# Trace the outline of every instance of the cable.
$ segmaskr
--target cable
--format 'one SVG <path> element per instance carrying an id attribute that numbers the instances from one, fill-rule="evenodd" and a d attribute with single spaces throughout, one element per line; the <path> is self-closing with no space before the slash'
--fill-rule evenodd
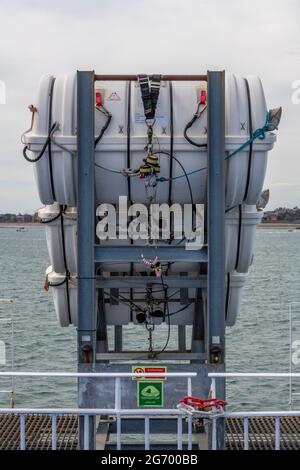
<path id="1" fill-rule="evenodd" d="M 102 127 L 98 136 L 95 140 L 94 146 L 96 147 L 99 142 L 102 138 L 105 132 L 109 126 L 111 121 L 112 117 L 111 113 L 102 105 L 101 104 L 101 108 L 98 106 L 96 106 L 96 109 L 100 112 L 105 115 L 107 119 L 103 127 Z"/>
<path id="2" fill-rule="evenodd" d="M 247 199 L 250 183 L 251 169 L 252 165 L 253 147 L 253 142 L 251 142 L 249 146 L 249 159 L 248 164 L 247 177 L 245 191 L 243 200 L 245 201 Z M 251 102 L 250 89 L 248 79 L 244 79 L 245 81 L 246 88 L 247 94 L 248 107 L 249 117 L 249 132 L 251 138 L 253 134 L 252 109 L 251 104 Z"/>
<path id="3" fill-rule="evenodd" d="M 206 145 L 208 144 L 199 144 L 192 140 L 187 134 L 188 129 L 190 129 L 198 118 L 200 118 L 200 117 L 205 110 L 206 110 L 207 106 L 206 106 L 200 111 L 201 102 L 199 102 L 197 108 L 197 110 L 190 122 L 187 124 L 184 130 L 184 136 L 185 138 L 190 144 L 199 148 L 208 146 Z"/>
<path id="4" fill-rule="evenodd" d="M 157 352 L 153 352 L 153 357 L 157 357 L 158 356 L 164 352 L 168 346 L 170 340 L 171 326 L 170 321 L 170 317 L 169 306 L 167 296 L 167 291 L 168 287 L 165 284 L 163 278 L 163 273 L 161 273 L 161 282 L 163 287 L 165 291 L 165 306 L 167 313 L 167 319 L 168 329 L 167 338 L 165 344 L 161 350 Z"/>
<path id="5" fill-rule="evenodd" d="M 154 155 L 159 154 L 165 155 L 169 156 L 170 159 L 174 159 L 178 164 L 180 166 L 184 173 L 182 176 L 186 178 L 190 194 L 191 203 L 194 207 L 194 203 L 192 190 L 189 178 L 188 179 L 189 173 L 187 173 L 183 165 L 182 164 L 174 155 L 162 150 L 158 152 L 154 152 Z M 166 181 L 165 179 L 161 179 L 164 177 L 158 178 L 159 181 Z M 173 180 L 178 178 L 179 177 L 174 177 Z"/>
<path id="6" fill-rule="evenodd" d="M 239 211 L 238 230 L 238 234 L 237 247 L 236 256 L 235 269 L 237 269 L 239 261 L 240 253 L 241 239 L 242 221 L 242 204 L 238 205 Z"/>
<path id="7" fill-rule="evenodd" d="M 48 224 L 53 222 L 58 219 L 61 215 L 62 213 L 60 209 L 60 212 L 55 216 L 51 219 L 43 220 L 38 221 L 42 224 Z"/>
<path id="8" fill-rule="evenodd" d="M 183 311 L 189 307 L 189 306 L 193 304 L 191 303 L 189 303 L 186 305 L 174 312 L 169 313 L 169 316 L 172 316 L 177 314 Z"/>
<path id="9" fill-rule="evenodd" d="M 173 155 L 174 143 L 174 126 L 173 105 L 173 88 L 172 81 L 170 81 L 169 86 L 169 90 L 170 110 L 170 155 Z M 168 195 L 169 205 L 171 205 L 172 188 L 173 166 L 173 160 L 171 157 L 170 161 L 169 172 L 169 177 L 170 181 L 169 186 L 169 193 Z"/>
<path id="10" fill-rule="evenodd" d="M 52 120 L 52 112 L 53 96 L 53 92 L 54 88 L 55 78 L 53 78 L 51 86 L 50 94 L 49 107 L 49 116 L 48 133 L 49 137 L 48 150 L 48 157 L 50 178 L 51 190 L 54 202 L 56 199 L 54 185 L 53 165 L 52 158 L 51 134 L 51 130 L 55 123 L 55 125 L 54 129 L 56 128 L 56 124 L 55 122 L 52 126 L 51 124 Z"/>
<path id="11" fill-rule="evenodd" d="M 63 257 L 66 274 L 66 286 L 67 306 L 69 321 L 69 323 L 72 323 L 71 318 L 70 300 L 69 283 L 70 273 L 68 269 L 66 253 L 65 239 L 64 228 L 64 222 L 63 213 L 64 213 L 66 209 L 67 208 L 61 205 L 60 207 L 61 217 L 61 233 L 62 239 Z"/>
<path id="12" fill-rule="evenodd" d="M 27 151 L 29 148 L 27 144 L 23 149 L 23 155 L 26 160 L 31 163 L 35 163 L 39 161 L 41 159 L 45 152 L 48 146 L 52 135 L 56 128 L 57 124 L 56 121 L 52 126 L 45 142 L 43 146 L 41 151 L 38 156 L 34 158 L 30 158 L 27 154 Z"/>

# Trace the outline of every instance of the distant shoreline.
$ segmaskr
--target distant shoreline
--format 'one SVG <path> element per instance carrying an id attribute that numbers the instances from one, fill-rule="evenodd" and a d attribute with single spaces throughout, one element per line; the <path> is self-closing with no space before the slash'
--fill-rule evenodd
<path id="1" fill-rule="evenodd" d="M 26 223 L 12 223 L 0 222 L 0 230 L 1 228 L 3 229 L 7 228 L 8 229 L 16 229 L 21 227 L 30 228 L 40 228 L 43 226 L 39 223 L 34 222 Z"/>
<path id="2" fill-rule="evenodd" d="M 260 229 L 295 229 L 299 228 L 300 230 L 300 224 L 286 223 L 262 223 L 257 226 Z"/>
<path id="3" fill-rule="evenodd" d="M 260 229 L 286 229 L 284 230 L 291 229 L 295 229 L 299 228 L 300 230 L 300 224 L 286 223 L 260 223 L 262 224 L 258 224 L 257 228 Z M 28 228 L 34 228 L 32 229 L 42 228 L 42 224 L 38 223 L 39 222 L 23 223 L 24 224 L 18 223 L 10 223 L 0 222 L 0 229 L 16 229 L 21 227 Z"/>

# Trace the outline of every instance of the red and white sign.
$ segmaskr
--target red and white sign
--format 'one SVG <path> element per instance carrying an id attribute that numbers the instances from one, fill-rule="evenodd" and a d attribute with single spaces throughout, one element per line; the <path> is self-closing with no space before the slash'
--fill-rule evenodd
<path id="1" fill-rule="evenodd" d="M 166 380 L 166 377 L 162 375 L 163 376 L 158 376 L 154 374 L 158 374 L 157 373 L 163 374 L 167 372 L 167 367 L 165 366 L 133 366 L 132 369 L 132 373 L 147 373 L 152 374 L 153 372 L 153 375 L 149 376 L 147 376 L 133 377 L 133 380 L 141 380 L 139 379 L 146 380 L 152 380 L 150 381 L 157 380 Z"/>

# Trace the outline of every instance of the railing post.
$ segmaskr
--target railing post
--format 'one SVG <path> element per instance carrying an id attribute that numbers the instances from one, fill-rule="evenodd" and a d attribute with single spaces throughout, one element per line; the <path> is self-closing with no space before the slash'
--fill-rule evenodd
<path id="1" fill-rule="evenodd" d="M 249 424 L 248 417 L 244 417 L 243 421 L 244 429 L 244 450 L 249 450 Z"/>
<path id="2" fill-rule="evenodd" d="M 275 419 L 275 450 L 280 450 L 280 416 L 276 416 Z"/>
<path id="3" fill-rule="evenodd" d="M 177 448 L 178 450 L 182 450 L 182 417 L 180 416 L 178 416 L 177 423 Z"/>
<path id="4" fill-rule="evenodd" d="M 26 446 L 25 439 L 26 435 L 25 426 L 25 416 L 26 415 L 22 414 L 20 416 L 20 450 L 25 450 Z"/>
<path id="5" fill-rule="evenodd" d="M 193 441 L 192 443 L 193 437 L 193 417 L 190 415 L 188 415 L 188 450 L 192 450 L 192 449 Z M 187 394 L 188 396 L 192 396 L 192 382 L 191 377 L 188 377 L 187 382 Z"/>
<path id="6" fill-rule="evenodd" d="M 85 414 L 84 417 L 84 450 L 89 450 L 89 415 Z"/>
<path id="7" fill-rule="evenodd" d="M 117 423 L 117 450 L 121 450 L 121 418 L 120 414 L 121 406 L 121 378 L 116 376 L 115 381 L 115 407 Z"/>
<path id="8" fill-rule="evenodd" d="M 145 416 L 145 450 L 149 450 L 150 448 L 150 420 L 148 416 Z"/>
<path id="9" fill-rule="evenodd" d="M 57 418 L 56 420 L 57 416 L 55 415 L 53 415 L 52 418 L 52 450 L 56 450 L 57 448 L 57 434 L 56 430 Z"/>

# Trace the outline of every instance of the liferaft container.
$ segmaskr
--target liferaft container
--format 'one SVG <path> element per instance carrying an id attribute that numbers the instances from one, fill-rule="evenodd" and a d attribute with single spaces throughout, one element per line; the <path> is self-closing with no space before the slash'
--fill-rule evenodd
<path id="1" fill-rule="evenodd" d="M 248 275 L 248 273 L 239 273 L 235 272 L 228 274 L 227 285 L 227 296 L 225 309 L 226 321 L 226 326 L 231 327 L 235 325 L 240 310 L 242 295 L 242 290 L 245 285 Z"/>
<path id="2" fill-rule="evenodd" d="M 77 284 L 76 275 L 71 275 L 67 284 L 65 281 L 66 277 L 64 273 L 56 273 L 50 265 L 46 271 L 46 276 L 52 293 L 56 315 L 60 326 L 65 327 L 69 326 L 71 324 L 77 326 Z"/>
<path id="3" fill-rule="evenodd" d="M 45 207 L 38 210 L 38 215 L 45 227 L 46 237 L 48 250 L 50 261 L 54 271 L 58 273 L 63 273 L 66 271 L 73 273 L 77 273 L 77 213 L 76 208 L 67 208 L 65 211 L 60 208 L 59 204 L 56 203 Z"/>
<path id="4" fill-rule="evenodd" d="M 225 215 L 225 259 L 226 273 L 235 270 L 240 273 L 247 273 L 252 262 L 253 258 L 256 229 L 258 223 L 259 225 L 264 211 L 257 211 L 255 206 L 249 206 L 245 205 L 235 208 Z"/>
<path id="5" fill-rule="evenodd" d="M 24 140 L 35 157 L 39 154 L 48 136 L 51 125 L 57 123 L 52 136 L 51 155 L 47 149 L 41 159 L 34 164 L 39 196 L 43 204 L 59 203 L 74 207 L 77 203 L 76 190 L 77 131 L 76 126 L 76 73 L 55 78 L 50 75 L 44 76 L 40 83 L 36 105 L 37 109 L 32 130 L 24 135 Z M 96 171 L 96 202 L 117 203 L 119 195 L 129 195 L 134 202 L 146 202 L 145 181 L 138 177 L 130 177 L 130 186 L 122 170 L 128 168 L 137 169 L 143 164 L 147 131 L 139 87 L 136 82 L 107 82 L 95 82 L 95 90 L 101 93 L 103 103 L 112 116 L 111 123 L 95 149 Z M 230 155 L 249 139 L 251 132 L 263 126 L 266 121 L 267 109 L 263 90 L 260 79 L 254 76 L 249 76 L 245 79 L 239 76 L 226 73 L 226 207 L 232 207 L 243 202 L 249 205 L 255 204 L 262 190 L 266 168 L 268 151 L 272 149 L 276 138 L 274 133 L 267 132 L 264 139 L 256 139 L 251 146 L 247 146 L 230 158 Z M 207 150 L 205 146 L 200 148 L 191 145 L 184 137 L 184 129 L 195 113 L 198 105 L 199 91 L 206 87 L 206 82 L 173 82 L 174 155 L 184 167 L 189 176 L 195 203 L 204 203 L 206 198 L 207 176 Z M 170 151 L 170 82 L 163 82 L 160 91 L 154 127 L 154 150 Z M 172 181 L 160 181 L 157 186 L 157 202 L 167 202 L 170 185 L 172 202 L 191 203 L 187 181 L 179 164 L 173 159 Z M 204 107 L 201 116 L 188 131 L 190 138 L 199 144 L 207 144 L 207 113 Z M 168 178 L 170 174 L 170 155 L 160 154 L 160 176 Z M 107 118 L 95 108 L 95 137 L 98 135 Z M 129 137 L 131 152 L 127 154 Z M 130 95 L 131 107 L 127 106 Z"/>

